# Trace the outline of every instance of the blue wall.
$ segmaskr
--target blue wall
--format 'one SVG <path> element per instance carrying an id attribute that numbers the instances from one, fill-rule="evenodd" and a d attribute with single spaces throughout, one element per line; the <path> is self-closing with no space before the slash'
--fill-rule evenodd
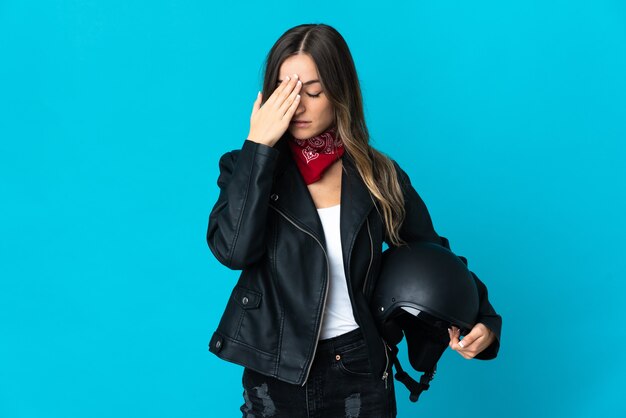
<path id="1" fill-rule="evenodd" d="M 208 214 L 217 196 L 218 156 L 241 145 L 248 132 L 250 111 L 261 82 L 262 61 L 272 44 L 285 30 L 300 23 L 321 22 L 336 26 L 351 46 L 364 92 L 366 114 L 374 145 L 400 162 L 429 207 L 437 232 L 449 238 L 454 251 L 469 258 L 470 267 L 488 285 L 491 300 L 504 319 L 501 354 L 495 361 L 466 360 L 447 350 L 431 389 L 412 405 L 404 388 L 398 386 L 399 417 L 625 417 L 622 376 L 626 373 L 624 316 L 626 133 L 626 7 L 624 1 L 388 2 L 366 7 L 360 2 L 212 4 L 204 1 L 0 1 L 0 413 L 0 417 L 237 417 L 242 400 L 241 367 L 221 361 L 206 349 L 237 275 L 215 261 L 204 241 Z"/>

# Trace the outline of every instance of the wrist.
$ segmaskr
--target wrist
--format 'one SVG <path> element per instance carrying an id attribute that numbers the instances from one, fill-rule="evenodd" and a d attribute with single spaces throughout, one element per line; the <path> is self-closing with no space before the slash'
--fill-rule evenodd
<path id="1" fill-rule="evenodd" d="M 255 139 L 255 135 L 248 135 L 248 136 L 246 139 L 250 141 L 271 147 L 278 141 L 275 140 L 269 140 Z"/>

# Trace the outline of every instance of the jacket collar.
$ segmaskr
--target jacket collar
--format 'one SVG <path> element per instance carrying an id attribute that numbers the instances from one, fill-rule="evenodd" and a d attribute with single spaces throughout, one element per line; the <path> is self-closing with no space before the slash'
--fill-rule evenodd
<path id="1" fill-rule="evenodd" d="M 323 227 L 311 195 L 290 153 L 286 137 L 284 137 L 274 145 L 280 152 L 275 170 L 273 192 L 271 192 L 279 197 L 271 203 L 282 211 L 300 226 L 305 228 L 317 238 L 320 242 L 325 243 Z M 353 159 L 346 150 L 342 158 L 342 167 L 340 221 L 340 233 L 342 245 L 344 249 L 344 262 L 347 266 L 347 254 L 349 247 L 362 224 L 374 205 L 373 199 L 358 172 Z"/>

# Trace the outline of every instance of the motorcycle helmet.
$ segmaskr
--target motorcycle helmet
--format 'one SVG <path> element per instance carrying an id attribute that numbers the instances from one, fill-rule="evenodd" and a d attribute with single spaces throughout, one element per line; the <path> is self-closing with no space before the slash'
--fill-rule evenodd
<path id="1" fill-rule="evenodd" d="M 436 365 L 449 343 L 450 339 L 447 329 L 453 325 L 461 329 L 461 335 L 466 335 L 475 325 L 479 310 L 479 296 L 472 274 L 468 269 L 465 260 L 457 256 L 448 248 L 432 242 L 412 242 L 398 247 L 390 247 L 383 252 L 379 277 L 373 294 L 371 307 L 380 332 L 394 353 L 395 378 L 404 384 L 411 393 L 410 400 L 416 402 L 421 392 L 428 389 L 436 369 Z M 403 371 L 397 359 L 397 344 L 406 336 L 409 362 L 414 370 L 424 372 L 419 384 Z"/>

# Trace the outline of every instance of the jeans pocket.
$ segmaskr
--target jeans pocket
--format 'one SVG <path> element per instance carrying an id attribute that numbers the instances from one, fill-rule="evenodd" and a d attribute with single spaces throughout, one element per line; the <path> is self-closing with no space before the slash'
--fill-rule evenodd
<path id="1" fill-rule="evenodd" d="M 364 342 L 356 346 L 345 349 L 339 349 L 336 358 L 340 370 L 347 374 L 354 376 L 371 376 L 372 374 L 367 348 Z"/>

